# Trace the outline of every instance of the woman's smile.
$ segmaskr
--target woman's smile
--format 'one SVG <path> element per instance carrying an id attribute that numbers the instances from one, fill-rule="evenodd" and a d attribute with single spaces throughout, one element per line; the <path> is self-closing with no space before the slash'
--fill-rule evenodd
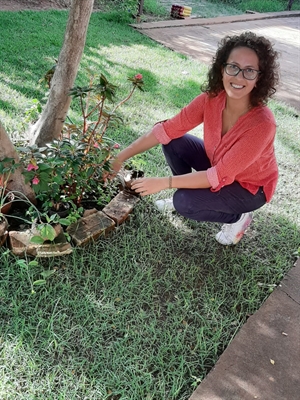
<path id="1" fill-rule="evenodd" d="M 222 73 L 223 75 L 223 85 L 228 97 L 234 100 L 246 100 L 250 98 L 250 93 L 253 89 L 257 82 L 257 78 L 251 80 L 244 78 L 243 71 L 241 71 L 248 68 L 250 69 L 259 70 L 259 60 L 257 55 L 255 51 L 247 47 L 237 47 L 232 50 L 230 54 L 226 63 L 231 64 L 241 69 L 235 76 L 228 75 L 224 68 Z"/>

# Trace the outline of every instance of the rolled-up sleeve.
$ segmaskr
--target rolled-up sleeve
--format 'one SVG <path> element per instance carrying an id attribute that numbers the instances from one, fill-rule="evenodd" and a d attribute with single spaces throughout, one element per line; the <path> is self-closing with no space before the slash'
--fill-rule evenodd
<path id="1" fill-rule="evenodd" d="M 210 184 L 212 189 L 214 189 L 218 187 L 219 185 L 219 181 L 217 172 L 216 167 L 210 167 L 212 168 L 208 168 L 206 172 L 207 176 L 207 178 Z"/>
<path id="2" fill-rule="evenodd" d="M 167 134 L 163 126 L 163 124 L 164 123 L 160 122 L 156 124 L 155 124 L 153 128 L 152 127 L 152 132 L 156 138 L 159 142 L 160 143 L 164 145 L 168 144 L 171 140 L 171 139 Z"/>
<path id="3" fill-rule="evenodd" d="M 205 92 L 194 99 L 176 115 L 173 117 L 164 121 L 159 122 L 152 127 L 152 132 L 161 144 L 168 144 L 172 140 L 183 136 L 183 135 L 202 123 L 203 122 L 204 106 L 206 101 L 208 97 Z"/>

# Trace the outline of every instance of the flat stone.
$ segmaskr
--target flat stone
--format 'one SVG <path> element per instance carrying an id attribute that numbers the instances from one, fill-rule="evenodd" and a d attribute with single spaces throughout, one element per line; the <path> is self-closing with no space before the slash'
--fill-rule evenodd
<path id="1" fill-rule="evenodd" d="M 250 317 L 221 356 L 213 369 L 207 376 L 192 395 L 189 400 L 270 400 L 295 400 L 300 398 L 300 342 L 299 338 L 300 314 L 299 289 L 300 285 L 300 260 L 292 269 L 255 314 Z"/>
<path id="2" fill-rule="evenodd" d="M 91 209 L 86 209 L 83 214 L 84 219 L 85 218 L 89 216 L 98 212 L 99 211 L 95 208 Z"/>
<path id="3" fill-rule="evenodd" d="M 55 227 L 57 234 L 57 236 L 53 242 L 47 242 L 40 244 L 32 243 L 31 240 L 33 236 L 37 236 L 30 230 L 18 231 L 9 231 L 9 242 L 10 248 L 13 254 L 20 257 L 24 257 L 26 255 L 30 255 L 36 257 L 48 257 L 64 255 L 69 254 L 73 251 L 72 246 L 68 243 L 61 227 L 57 226 Z"/>
<path id="4" fill-rule="evenodd" d="M 37 251 L 36 256 L 42 258 L 50 257 L 59 256 L 70 254 L 72 253 L 73 249 L 70 243 L 68 243 L 65 238 L 65 242 L 54 243 L 44 244 L 37 247 Z"/>
<path id="5" fill-rule="evenodd" d="M 7 232 L 9 224 L 8 223 L 8 222 L 6 218 L 2 216 L 1 218 L 0 216 L 0 236 L 6 235 L 7 237 Z"/>
<path id="6" fill-rule="evenodd" d="M 75 245 L 81 246 L 85 245 L 91 241 L 95 241 L 97 239 L 101 236 L 106 235 L 115 228 L 115 222 L 105 214 L 101 211 L 97 211 L 99 212 L 93 214 L 86 217 L 81 218 L 76 222 L 72 224 L 67 228 L 67 232 L 71 237 Z"/>
<path id="7" fill-rule="evenodd" d="M 125 221 L 128 217 L 128 216 L 132 211 L 134 207 L 140 199 L 135 195 L 122 191 L 106 206 L 104 208 L 102 211 L 112 219 L 119 225 Z"/>
<path id="8" fill-rule="evenodd" d="M 56 237 L 53 242 L 44 242 L 44 244 L 37 247 L 37 257 L 51 257 L 64 255 L 72 253 L 73 249 L 71 245 L 67 240 L 62 227 L 60 224 L 55 224 L 54 228 L 56 232 Z"/>
<path id="9" fill-rule="evenodd" d="M 8 234 L 8 231 L 5 231 L 0 237 L 0 246 L 2 246 L 6 243 L 8 236 L 9 232 Z"/>

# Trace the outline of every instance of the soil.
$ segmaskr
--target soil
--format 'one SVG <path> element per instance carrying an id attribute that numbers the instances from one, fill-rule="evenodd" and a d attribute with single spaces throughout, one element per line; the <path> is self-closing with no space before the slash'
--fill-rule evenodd
<path id="1" fill-rule="evenodd" d="M 0 11 L 10 11 L 31 10 L 38 10 L 61 9 L 67 9 L 72 1 L 70 0 L 1 0 L 0 5 Z"/>
<path id="2" fill-rule="evenodd" d="M 71 3 L 71 0 L 0 0 L 0 11 L 12 11 L 31 10 L 40 11 L 54 9 L 68 9 Z M 143 22 L 150 22 L 160 20 L 164 18 L 151 15 L 147 15 L 143 14 Z M 100 4 L 99 6 L 95 0 L 94 10 L 101 10 Z"/>

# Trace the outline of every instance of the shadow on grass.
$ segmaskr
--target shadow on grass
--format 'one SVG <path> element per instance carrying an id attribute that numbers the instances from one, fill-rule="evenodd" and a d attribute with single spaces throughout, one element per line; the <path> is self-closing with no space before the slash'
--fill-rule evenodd
<path id="1" fill-rule="evenodd" d="M 114 234 L 86 248 L 76 249 L 72 255 L 57 259 L 41 260 L 40 265 L 29 270 L 20 268 L 11 256 L 1 249 L 0 326 L 2 369 L 0 394 L 6 399 L 46 398 L 47 400 L 84 398 L 117 400 L 122 399 L 187 399 L 199 382 L 213 366 L 217 359 L 248 316 L 257 310 L 272 288 L 293 265 L 294 253 L 299 245 L 299 221 L 282 215 L 270 206 L 259 211 L 249 232 L 236 247 L 223 247 L 216 242 L 214 237 L 219 228 L 212 224 L 201 224 L 185 220 L 175 214 L 161 216 L 147 200 L 143 200 L 126 223 L 118 228 Z M 157 121 L 160 108 L 166 114 L 169 103 L 175 103 L 179 108 L 198 93 L 198 83 L 184 74 L 187 61 L 182 57 L 182 81 L 176 74 L 173 81 L 165 76 L 165 70 L 178 72 L 178 55 L 167 50 L 126 27 L 102 21 L 97 15 L 92 17 L 85 55 L 82 65 L 91 65 L 108 74 L 122 75 L 141 71 L 152 89 L 144 95 L 157 102 L 152 116 L 142 106 L 142 99 L 138 99 L 137 119 L 144 119 L 146 124 Z M 42 272 L 53 272 L 45 286 L 35 287 L 36 293 L 30 294 L 30 282 L 42 278 Z M 41 51 L 41 58 L 55 55 L 53 49 L 55 39 L 51 36 L 52 44 Z M 37 59 L 36 77 L 42 75 L 44 68 Z M 23 42 L 30 39 L 30 32 L 23 29 Z M 54 23 L 51 14 L 42 14 L 49 24 Z M 155 66 L 152 49 L 158 53 Z M 120 52 L 125 47 L 129 59 Z M 20 70 L 16 77 L 21 81 L 23 76 Z M 126 127 L 125 134 L 132 135 L 131 129 Z M 48 31 L 56 37 L 53 27 Z M 11 67 L 18 61 L 13 58 Z M 21 17 L 30 18 L 25 12 Z M 55 50 L 60 50 L 59 41 Z"/>
<path id="2" fill-rule="evenodd" d="M 41 261 L 41 266 L 31 271 L 20 270 L 11 257 L 2 252 L 1 285 L 1 349 L 3 360 L 2 392 L 5 398 L 26 399 L 30 396 L 43 394 L 48 399 L 64 398 L 115 399 L 127 398 L 139 400 L 151 393 L 153 398 L 188 399 L 196 385 L 207 373 L 248 316 L 255 312 L 270 293 L 271 285 L 279 283 L 283 276 L 293 265 L 294 253 L 299 243 L 299 227 L 280 217 L 259 212 L 249 232 L 236 247 L 222 247 L 213 238 L 219 227 L 215 224 L 202 224 L 186 220 L 175 214 L 160 215 L 147 200 L 140 203 L 128 221 L 113 234 L 86 248 L 77 248 L 72 256 Z M 36 288 L 36 293 L 31 295 L 28 279 L 38 279 L 43 270 L 55 270 L 46 285 Z"/>
<path id="3" fill-rule="evenodd" d="M 185 76 L 184 65 L 187 58 L 175 53 L 171 53 L 160 45 L 145 37 L 128 26 L 106 21 L 101 18 L 101 13 L 96 13 L 91 16 L 84 55 L 78 75 L 77 83 L 86 82 L 86 74 L 85 67 L 93 67 L 98 73 L 103 72 L 115 83 L 124 82 L 128 76 L 141 72 L 144 76 L 146 97 L 149 90 L 155 98 L 159 108 L 171 103 L 181 107 L 188 102 L 199 93 L 199 82 Z M 1 53 L 3 62 L 2 74 L 3 84 L 9 91 L 18 93 L 27 100 L 31 97 L 36 98 L 43 103 L 46 90 L 39 81 L 52 66 L 54 58 L 58 57 L 62 44 L 67 15 L 66 11 L 46 11 L 42 13 L 36 12 L 24 12 L 20 13 L 6 12 L 0 13 L 0 19 L 7 28 L 3 33 Z M 164 72 L 167 61 L 170 69 L 174 68 L 174 81 L 170 81 Z M 182 72 L 177 69 L 178 57 L 183 59 Z M 22 41 L 14 36 L 17 31 L 22 31 Z M 24 112 L 24 102 L 20 101 L 20 112 Z M 182 74 L 182 80 L 175 74 Z M 201 73 L 201 65 L 198 72 Z M 10 46 L 13 41 L 14 47 Z"/>

